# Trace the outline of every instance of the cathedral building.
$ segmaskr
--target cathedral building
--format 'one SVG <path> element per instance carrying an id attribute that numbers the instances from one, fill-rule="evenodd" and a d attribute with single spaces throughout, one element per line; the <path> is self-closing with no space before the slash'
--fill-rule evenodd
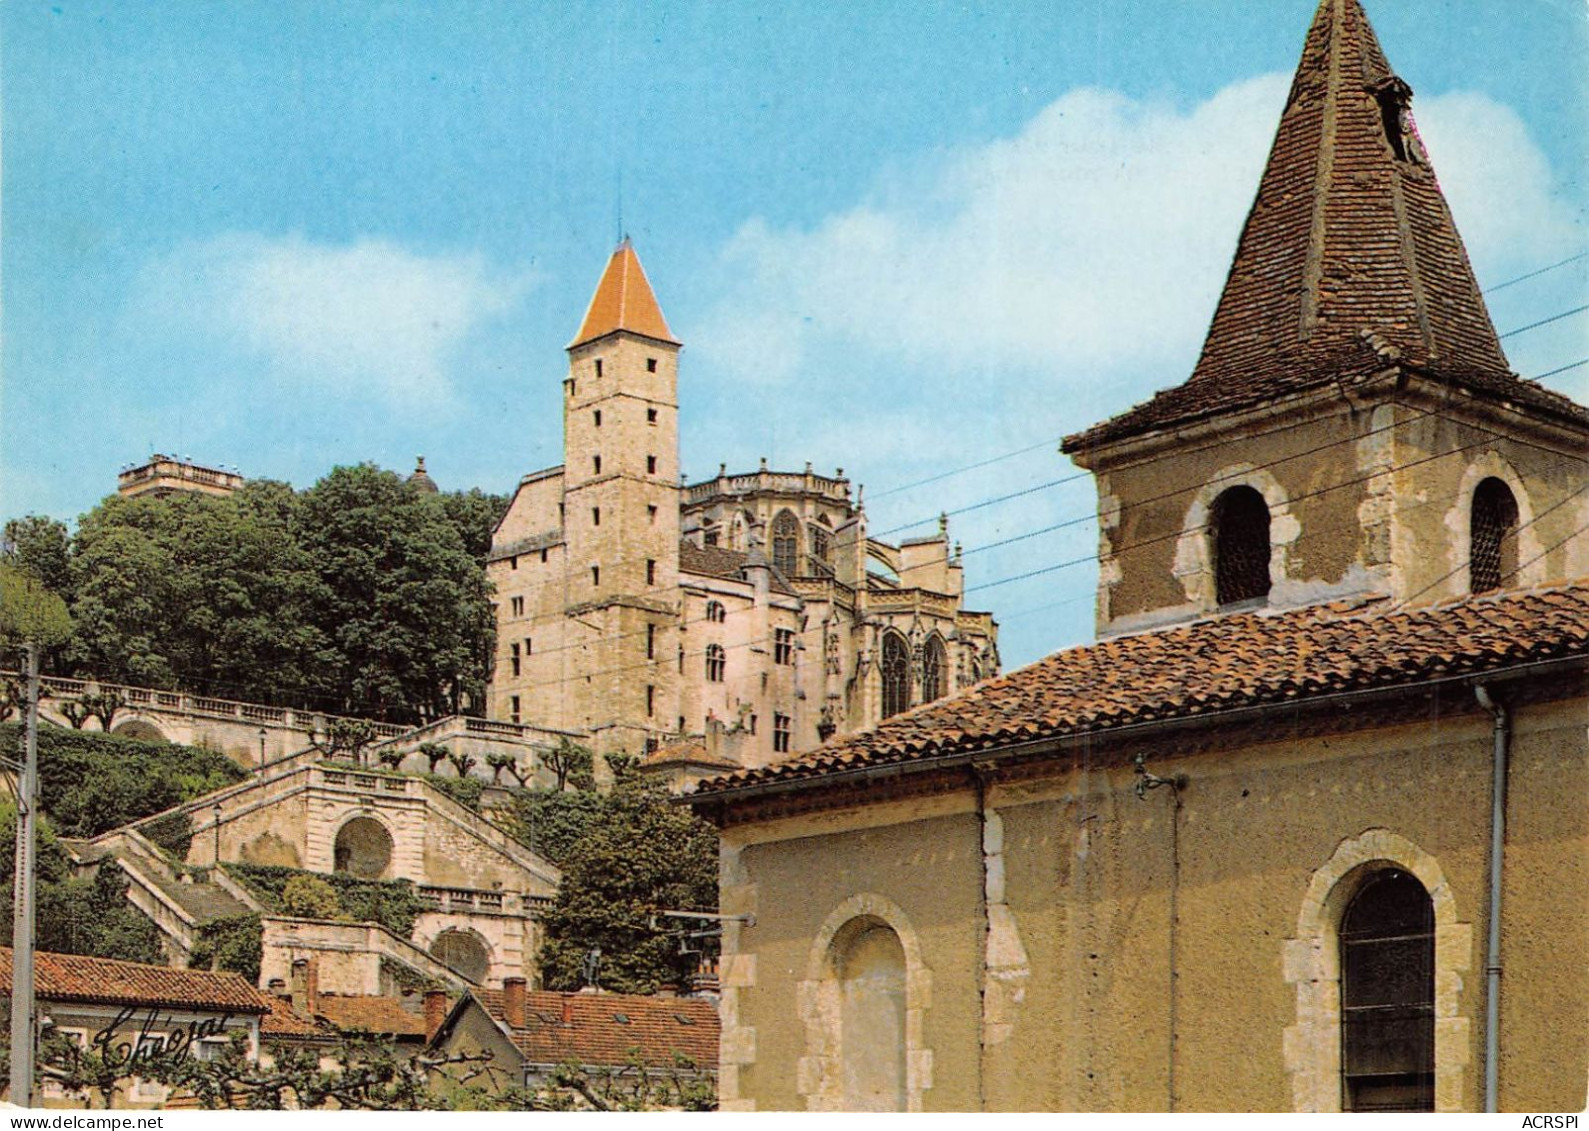
<path id="1" fill-rule="evenodd" d="M 626 240 L 613 252 L 572 345 L 563 390 L 565 463 L 523 477 L 495 534 L 487 570 L 496 592 L 498 651 L 487 703 L 490 718 L 584 732 L 596 751 L 675 756 L 681 763 L 763 765 L 963 688 L 998 672 L 997 627 L 990 614 L 963 608 L 963 568 L 944 521 L 934 535 L 893 545 L 867 536 L 865 511 L 843 474 L 759 470 L 683 485 L 678 454 L 678 388 L 680 351 L 631 244 Z"/>
<path id="2" fill-rule="evenodd" d="M 1411 113 L 1411 87 L 1391 70 L 1359 0 L 1321 0 L 1211 327 L 1190 378 L 1117 417 L 1067 437 L 1063 450 L 1096 477 L 1099 502 L 1099 638 L 784 762 L 703 779 L 691 803 L 721 828 L 722 1010 L 721 1106 L 726 1110 L 1579 1110 L 1589 1081 L 1589 741 L 1589 410 L 1511 372 Z"/>

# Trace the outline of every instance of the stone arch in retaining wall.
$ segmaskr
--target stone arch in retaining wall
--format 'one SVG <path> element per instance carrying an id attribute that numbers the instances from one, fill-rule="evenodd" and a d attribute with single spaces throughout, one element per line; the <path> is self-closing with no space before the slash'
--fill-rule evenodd
<path id="1" fill-rule="evenodd" d="M 110 733 L 114 736 L 118 736 L 145 742 L 166 743 L 170 741 L 166 734 L 154 723 L 142 718 L 130 718 L 115 724 Z"/>
<path id="2" fill-rule="evenodd" d="M 1437 859 L 1408 839 L 1383 828 L 1374 828 L 1342 841 L 1328 861 L 1312 874 L 1298 919 L 1295 937 L 1282 944 L 1284 979 L 1296 988 L 1296 1020 L 1283 1034 L 1283 1057 L 1292 1085 L 1294 1111 L 1337 1112 L 1341 1110 L 1341 1017 L 1339 924 L 1348 904 L 1370 875 L 1383 868 L 1396 867 L 1413 875 L 1430 895 L 1435 917 L 1435 1111 L 1461 1111 L 1464 1074 L 1469 1061 L 1469 1020 L 1460 1015 L 1464 971 L 1469 968 L 1473 937 L 1472 923 L 1460 921 L 1454 895 Z"/>
<path id="3" fill-rule="evenodd" d="M 484 984 L 493 966 L 492 947 L 480 933 L 470 928 L 450 927 L 440 932 L 428 947 L 428 954 L 444 963 L 476 984 Z"/>
<path id="4" fill-rule="evenodd" d="M 394 847 L 393 837 L 383 822 L 372 816 L 360 813 L 347 821 L 338 829 L 334 842 L 333 859 L 333 871 L 346 873 L 365 879 L 383 879 L 391 865 Z"/>

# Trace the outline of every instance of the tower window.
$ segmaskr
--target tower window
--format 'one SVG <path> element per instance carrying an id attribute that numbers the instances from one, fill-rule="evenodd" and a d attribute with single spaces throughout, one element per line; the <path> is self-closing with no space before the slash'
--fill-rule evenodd
<path id="1" fill-rule="evenodd" d="M 654 408 L 647 408 L 646 413 L 647 423 L 653 425 L 657 424 L 658 418 L 658 410 Z"/>
<path id="2" fill-rule="evenodd" d="M 721 602 L 714 600 L 709 600 L 706 605 L 706 621 L 720 623 L 726 621 L 726 608 Z"/>
<path id="3" fill-rule="evenodd" d="M 510 608 L 512 616 L 518 617 L 524 615 L 525 602 L 523 596 L 515 596 L 510 599 Z"/>
<path id="4" fill-rule="evenodd" d="M 1471 506 L 1469 562 L 1472 593 L 1481 593 L 1499 589 L 1517 571 L 1517 528 L 1519 512 L 1515 498 L 1507 485 L 1498 478 L 1491 477 L 1483 480 L 1475 490 Z"/>
<path id="5" fill-rule="evenodd" d="M 533 655 L 533 647 L 532 638 L 525 637 L 523 644 L 523 651 L 525 656 Z"/>
<path id="6" fill-rule="evenodd" d="M 521 704 L 520 697 L 516 695 L 510 697 L 510 721 L 516 724 L 521 721 Z"/>
<path id="7" fill-rule="evenodd" d="M 726 666 L 726 656 L 724 648 L 718 644 L 712 644 L 707 647 L 705 655 L 706 678 L 710 682 L 724 682 Z"/>
<path id="8" fill-rule="evenodd" d="M 772 523 L 772 565 L 787 577 L 796 576 L 799 558 L 800 524 L 793 513 L 786 509 L 779 512 Z"/>
<path id="9" fill-rule="evenodd" d="M 655 648 L 656 624 L 648 623 L 646 627 L 646 659 L 653 659 L 655 656 Z"/>
<path id="10" fill-rule="evenodd" d="M 602 466 L 602 457 L 598 454 L 593 456 L 593 473 L 598 475 L 601 474 Z"/>
<path id="11" fill-rule="evenodd" d="M 647 717 L 653 717 L 655 709 L 655 689 L 654 685 L 646 685 L 645 691 L 646 713 Z"/>
<path id="12" fill-rule="evenodd" d="M 794 643 L 794 630 L 783 628 L 774 629 L 774 661 L 778 664 L 789 665 L 793 663 Z"/>
<path id="13" fill-rule="evenodd" d="M 520 646 L 517 642 L 510 645 L 510 664 L 512 676 L 517 677 L 521 674 L 521 665 Z"/>
<path id="14" fill-rule="evenodd" d="M 657 470 L 657 457 L 654 455 L 648 455 L 646 458 L 646 466 L 647 474 L 656 474 Z"/>
<path id="15" fill-rule="evenodd" d="M 1432 1111 L 1434 1106 L 1434 921 L 1432 900 L 1417 879 L 1393 867 L 1373 874 L 1352 899 L 1341 921 L 1340 941 L 1343 1107 L 1351 1111 Z"/>
<path id="16" fill-rule="evenodd" d="M 599 378 L 603 376 L 603 360 L 599 358 L 596 358 L 594 364 L 595 377 Z"/>
<path id="17" fill-rule="evenodd" d="M 910 686 L 908 649 L 904 639 L 896 633 L 890 632 L 883 637 L 881 662 L 882 694 L 881 716 L 887 718 L 904 711 L 909 705 L 909 694 Z"/>
<path id="18" fill-rule="evenodd" d="M 569 397 L 574 397 L 576 390 L 576 383 L 574 379 L 570 378 L 564 382 L 566 392 Z"/>
<path id="19" fill-rule="evenodd" d="M 654 525 L 658 512 L 658 507 L 655 505 L 647 505 L 647 512 L 648 522 Z"/>
<path id="20" fill-rule="evenodd" d="M 593 419 L 594 427 L 600 428 L 602 424 L 602 414 L 601 410 L 595 410 L 593 413 Z"/>
<path id="21" fill-rule="evenodd" d="M 775 712 L 774 719 L 773 743 L 774 753 L 786 753 L 790 750 L 791 720 L 789 716 Z"/>
<path id="22" fill-rule="evenodd" d="M 657 370 L 657 360 L 654 358 L 646 358 L 646 366 L 647 372 L 655 373 Z"/>
<path id="23" fill-rule="evenodd" d="M 1251 486 L 1236 486 L 1221 493 L 1212 506 L 1209 531 L 1212 545 L 1217 603 L 1221 606 L 1243 601 L 1264 599 L 1270 591 L 1270 517 L 1268 507 L 1261 494 Z"/>
<path id="24" fill-rule="evenodd" d="M 656 584 L 656 561 L 651 559 L 647 559 L 645 565 L 645 576 L 647 585 L 651 586 Z"/>
<path id="25" fill-rule="evenodd" d="M 601 512 L 599 507 L 592 507 L 592 522 L 593 526 L 600 526 L 601 522 Z"/>
<path id="26" fill-rule="evenodd" d="M 600 581 L 600 569 L 599 565 L 591 565 L 591 575 L 593 587 L 599 587 Z"/>
<path id="27" fill-rule="evenodd" d="M 540 551 L 540 559 L 543 564 L 548 561 L 548 552 L 545 548 Z"/>
<path id="28" fill-rule="evenodd" d="M 518 555 L 513 555 L 510 559 L 510 569 L 517 570 L 518 566 Z"/>

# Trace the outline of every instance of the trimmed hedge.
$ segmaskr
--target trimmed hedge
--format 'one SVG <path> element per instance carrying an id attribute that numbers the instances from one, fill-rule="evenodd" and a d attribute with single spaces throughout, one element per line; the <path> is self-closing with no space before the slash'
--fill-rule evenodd
<path id="1" fill-rule="evenodd" d="M 38 730 L 39 769 L 41 801 L 59 836 L 90 837 L 127 825 L 243 779 L 248 772 L 218 752 L 183 745 L 145 742 L 101 733 L 43 725 Z M 21 760 L 24 735 L 20 723 L 0 723 L 0 751 Z"/>

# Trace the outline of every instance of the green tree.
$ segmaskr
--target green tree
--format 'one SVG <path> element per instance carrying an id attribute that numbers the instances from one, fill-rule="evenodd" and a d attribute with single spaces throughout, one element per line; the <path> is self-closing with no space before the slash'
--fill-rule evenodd
<path id="1" fill-rule="evenodd" d="M 485 493 L 476 488 L 467 491 L 444 493 L 438 497 L 444 513 L 459 535 L 465 550 L 483 567 L 489 552 L 494 531 L 506 512 L 510 499 L 506 496 Z"/>
<path id="2" fill-rule="evenodd" d="M 717 838 L 715 830 L 689 812 L 671 804 L 665 792 L 628 779 L 598 799 L 574 851 L 568 854 L 556 901 L 545 919 L 546 941 L 541 955 L 543 977 L 548 988 L 573 990 L 583 986 L 582 963 L 593 946 L 603 952 L 599 980 L 602 989 L 648 994 L 665 985 L 681 984 L 694 970 L 693 956 L 681 954 L 673 924 L 650 925 L 653 914 L 664 909 L 715 912 L 717 903 Z"/>
<path id="3" fill-rule="evenodd" d="M 50 591 L 66 600 L 70 599 L 70 539 L 66 526 L 57 520 L 37 515 L 30 515 L 8 521 L 0 535 L 0 560 L 32 575 Z"/>
<path id="4" fill-rule="evenodd" d="M 315 621 L 332 637 L 336 659 L 335 685 L 344 699 L 341 710 L 401 721 L 423 721 L 454 713 L 482 700 L 494 634 L 488 582 L 437 496 L 408 490 L 396 474 L 363 465 L 336 468 L 302 496 L 301 524 L 304 547 L 313 557 L 322 585 Z"/>
<path id="5" fill-rule="evenodd" d="M 52 592 L 33 574 L 7 562 L 0 562 L 0 646 L 14 647 L 29 643 L 45 647 L 64 642 L 73 628 L 65 604 L 58 594 Z"/>
<path id="6" fill-rule="evenodd" d="M 559 738 L 558 745 L 543 754 L 544 765 L 555 774 L 557 791 L 561 791 L 571 785 L 577 789 L 589 789 L 594 787 L 593 765 L 593 754 L 588 748 L 575 743 L 567 737 Z"/>

